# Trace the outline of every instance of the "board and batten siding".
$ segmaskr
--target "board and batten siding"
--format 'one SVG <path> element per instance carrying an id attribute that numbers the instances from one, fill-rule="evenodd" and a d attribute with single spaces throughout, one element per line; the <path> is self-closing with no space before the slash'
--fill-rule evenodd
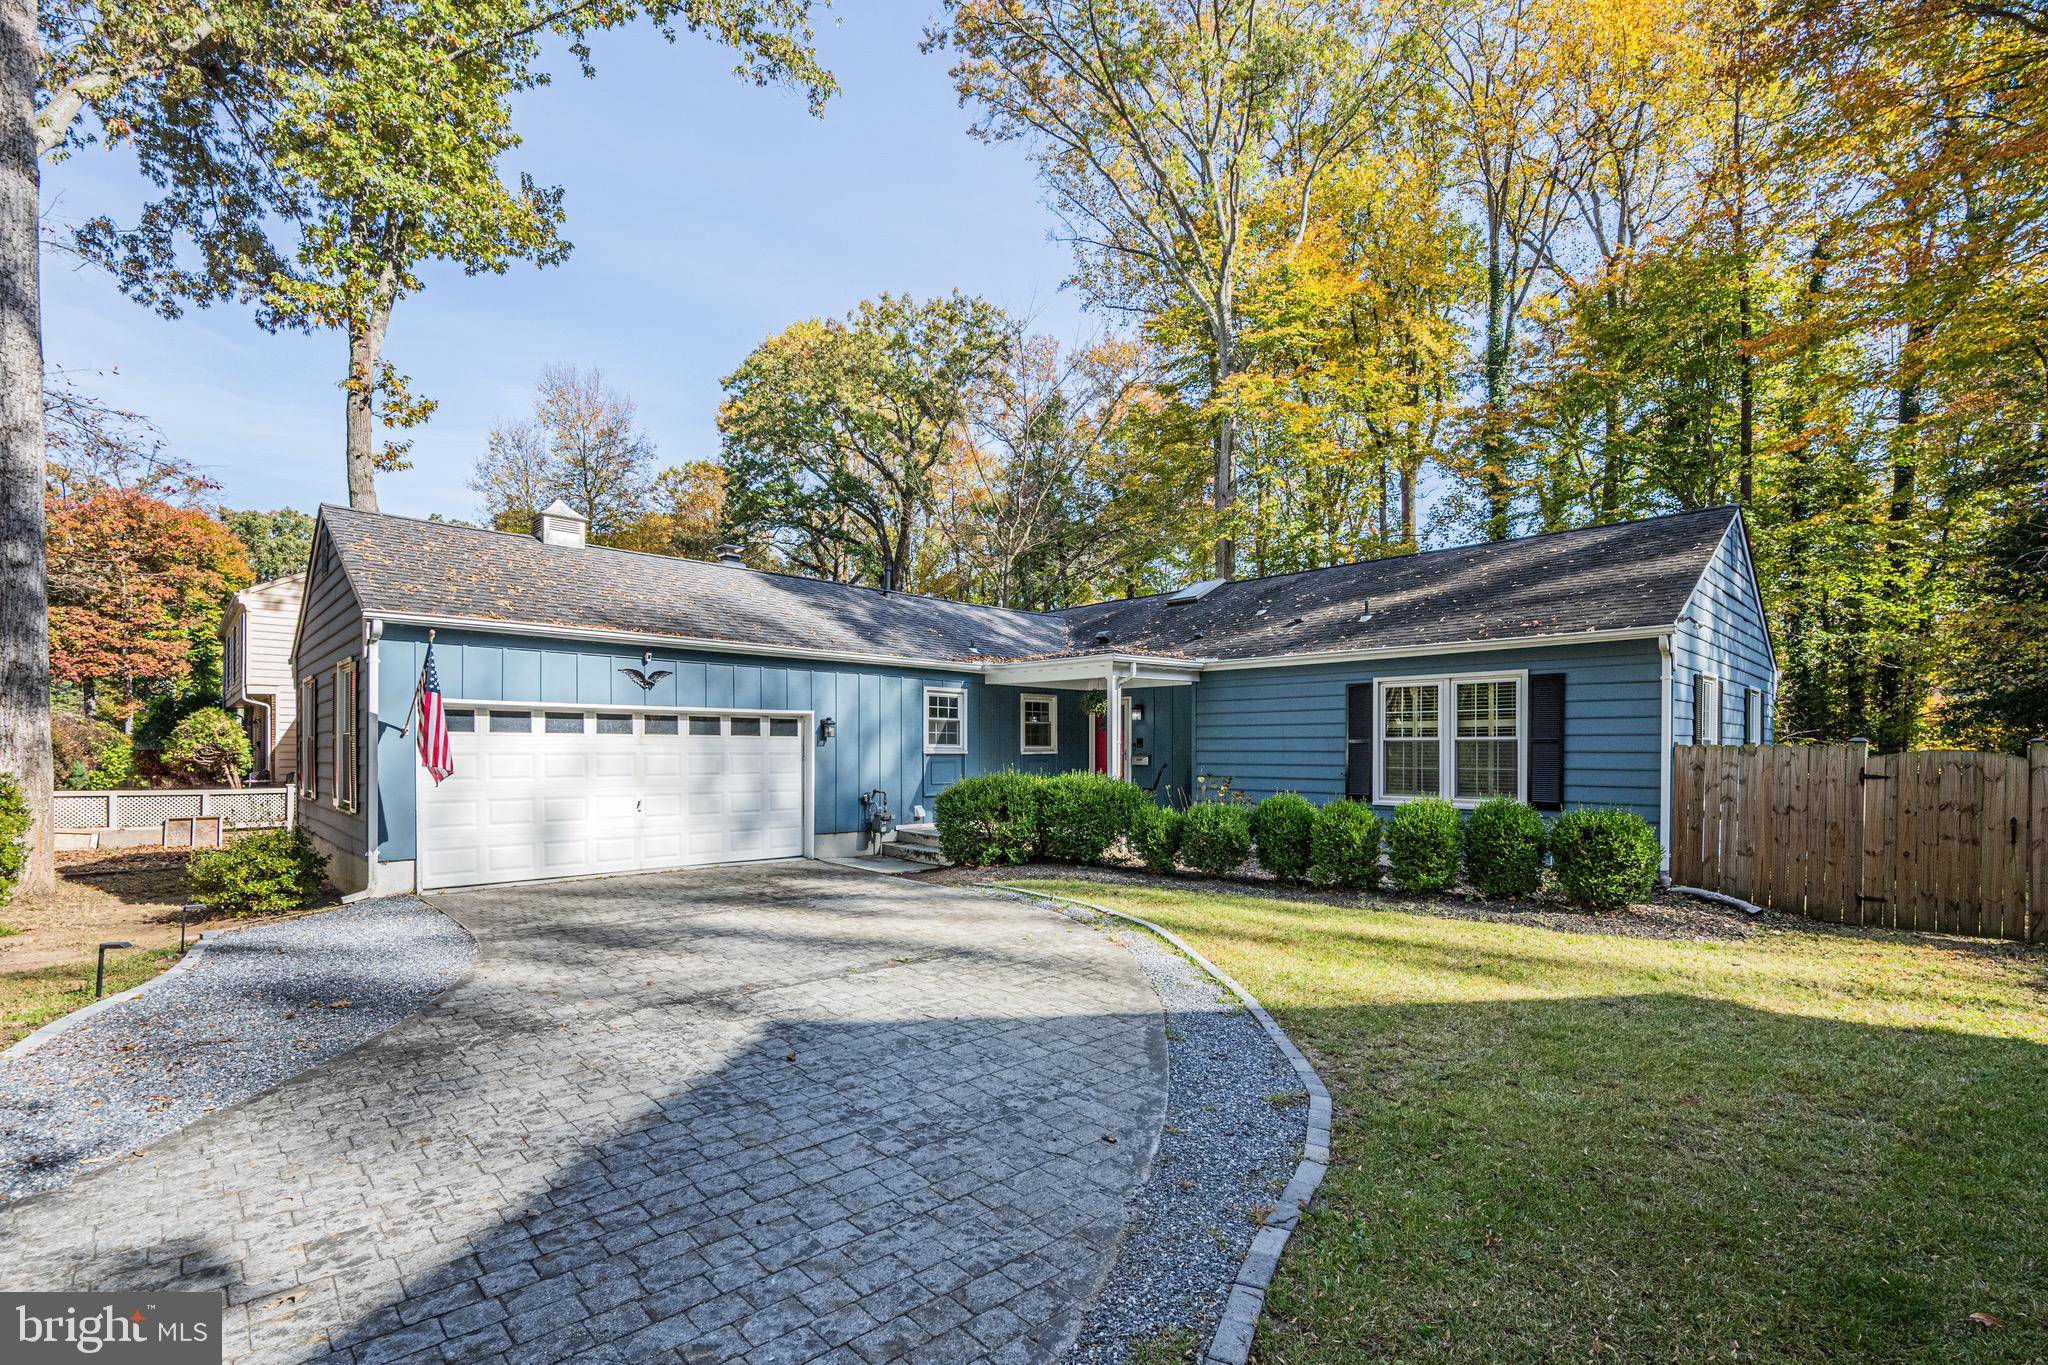
<path id="1" fill-rule="evenodd" d="M 1701 673 L 1720 679 L 1720 741 L 1730 744 L 1764 744 L 1772 740 L 1777 678 L 1765 619 L 1742 526 L 1739 520 L 1733 524 L 1705 570 L 1673 634 L 1673 742 L 1691 743 L 1694 733 L 1694 710 Z M 1762 732 L 1754 736 L 1745 732 L 1745 690 L 1753 687 L 1762 694 Z"/>
<path id="2" fill-rule="evenodd" d="M 1344 795 L 1347 686 L 1393 677 L 1469 674 L 1525 669 L 1534 674 L 1561 673 L 1565 676 L 1564 807 L 1628 808 L 1656 825 L 1660 824 L 1662 658 L 1657 640 L 1644 639 L 1270 668 L 1209 671 L 1193 689 L 1193 770 L 1208 791 L 1227 778 L 1233 791 L 1257 800 L 1280 791 L 1295 791 L 1322 805 Z"/>
<path id="3" fill-rule="evenodd" d="M 812 712 L 818 722 L 833 718 L 837 734 L 814 748 L 814 821 L 818 836 L 857 832 L 861 827 L 860 795 L 871 790 L 886 790 L 895 819 L 907 823 L 920 803 L 929 817 L 938 792 L 963 776 L 1007 767 L 1048 773 L 1087 766 L 1087 739 L 1078 694 L 1061 694 L 1057 755 L 1019 755 L 1018 705 L 1021 689 L 988 685 L 976 675 L 933 669 L 827 665 L 777 658 L 654 648 L 652 663 L 643 662 L 643 648 L 450 629 L 440 629 L 433 643 L 440 684 L 451 704 L 463 702 L 629 709 L 648 707 Z M 383 862 L 416 857 L 416 755 L 413 739 L 401 731 L 425 652 L 426 631 L 392 624 L 378 645 L 378 851 Z M 968 754 L 924 754 L 924 692 L 927 687 L 964 687 L 968 693 Z M 670 673 L 645 692 L 620 670 Z"/>
<path id="4" fill-rule="evenodd" d="M 333 859 L 329 877 L 344 891 L 362 890 L 366 882 L 368 790 L 359 771 L 357 811 L 345 812 L 335 806 L 334 737 L 335 665 L 344 658 L 361 658 L 365 623 L 359 603 L 323 530 L 315 546 L 298 624 L 294 677 L 315 683 L 317 702 L 311 722 L 316 727 L 315 768 L 318 780 L 317 796 L 300 800 L 298 809 L 301 826 Z M 367 711 L 367 679 L 359 679 L 359 691 Z M 357 733 L 367 734 L 365 715 L 358 713 Z"/>

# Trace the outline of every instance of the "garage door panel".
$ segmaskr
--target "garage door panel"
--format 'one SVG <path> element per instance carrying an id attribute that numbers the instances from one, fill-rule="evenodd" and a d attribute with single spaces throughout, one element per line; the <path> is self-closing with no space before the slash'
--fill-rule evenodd
<path id="1" fill-rule="evenodd" d="M 802 852 L 804 747 L 800 739 L 771 735 L 769 719 L 742 717 L 719 726 L 716 733 L 647 733 L 644 719 L 632 722 L 632 733 L 599 734 L 587 719 L 583 731 L 491 730 L 480 715 L 477 730 L 450 737 L 456 772 L 443 785 L 423 788 L 420 816 L 422 886 L 447 886 L 685 866 L 733 860 L 793 856 Z"/>

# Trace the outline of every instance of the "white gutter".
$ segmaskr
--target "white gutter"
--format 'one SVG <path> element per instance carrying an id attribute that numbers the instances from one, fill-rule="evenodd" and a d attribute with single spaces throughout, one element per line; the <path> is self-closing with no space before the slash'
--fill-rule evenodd
<path id="1" fill-rule="evenodd" d="M 1366 661 L 1457 653 L 1490 652 L 1561 645 L 1669 638 L 1673 625 L 1515 637 L 1506 639 L 1372 649 L 1337 650 L 1235 659 L 1204 659 L 1187 661 L 1204 672 Z"/>
<path id="2" fill-rule="evenodd" d="M 926 657 L 902 656 L 705 639 L 617 629 L 574 627 L 479 618 L 401 613 L 378 613 L 378 619 L 389 625 L 403 625 L 594 642 L 622 641 L 641 646 L 653 645 L 672 650 L 796 658 L 829 663 L 851 663 L 958 673 L 984 673 L 990 664 Z"/>
<path id="3" fill-rule="evenodd" d="M 378 751 L 381 741 L 378 706 L 379 664 L 382 649 L 377 648 L 384 630 L 384 621 L 375 617 L 366 618 L 363 634 L 365 705 L 365 728 L 371 739 L 366 755 L 358 737 L 358 760 L 365 763 L 366 771 L 363 786 L 365 798 L 358 813 L 364 821 L 367 878 L 365 892 L 376 894 L 379 851 L 377 827 L 380 810 Z"/>

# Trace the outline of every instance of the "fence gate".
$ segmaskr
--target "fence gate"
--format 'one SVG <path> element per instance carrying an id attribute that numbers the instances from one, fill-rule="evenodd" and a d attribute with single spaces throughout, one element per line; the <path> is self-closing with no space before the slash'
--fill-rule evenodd
<path id="1" fill-rule="evenodd" d="M 1673 755 L 1673 881 L 1720 891 L 1776 909 L 1838 923 L 2021 939 L 2048 936 L 2048 745 L 2036 745 L 2029 760 L 1991 752 L 1933 751 L 1874 756 L 1861 744 L 1804 746 L 1677 746 Z"/>

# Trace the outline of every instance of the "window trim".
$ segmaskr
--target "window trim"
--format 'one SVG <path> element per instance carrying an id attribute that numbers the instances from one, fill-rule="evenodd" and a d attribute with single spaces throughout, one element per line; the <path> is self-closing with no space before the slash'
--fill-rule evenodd
<path id="1" fill-rule="evenodd" d="M 1526 803 L 1528 791 L 1529 724 L 1528 719 L 1528 672 L 1527 668 L 1478 672 L 1391 676 L 1373 679 L 1373 719 L 1372 804 L 1392 806 L 1423 799 L 1443 799 L 1460 809 L 1474 809 L 1489 797 L 1456 797 L 1456 688 L 1458 684 L 1512 681 L 1516 683 L 1516 786 L 1512 799 Z M 1438 791 L 1432 795 L 1391 795 L 1387 789 L 1385 768 L 1388 740 L 1386 730 L 1386 693 L 1390 688 L 1432 685 L 1439 689 L 1439 746 Z"/>
<path id="2" fill-rule="evenodd" d="M 1053 693 L 1026 692 L 1019 695 L 1019 753 L 1023 755 L 1056 755 L 1059 750 L 1058 715 L 1058 696 Z M 1044 702 L 1048 708 L 1047 724 L 1051 735 L 1050 744 L 1034 746 L 1028 742 L 1027 708 L 1033 702 Z"/>
<path id="3" fill-rule="evenodd" d="M 1752 686 L 1744 688 L 1743 733 L 1743 743 L 1751 746 L 1763 744 L 1763 690 Z"/>
<path id="4" fill-rule="evenodd" d="M 1694 673 L 1693 688 L 1693 709 L 1694 745 L 1719 745 L 1723 743 L 1723 689 L 1720 677 L 1703 669 Z"/>
<path id="5" fill-rule="evenodd" d="M 949 687 L 926 686 L 923 691 L 923 752 L 927 755 L 965 755 L 968 751 L 968 690 L 965 686 Z M 935 696 L 949 696 L 958 699 L 958 712 L 959 742 L 954 745 L 934 745 L 932 738 L 932 725 L 931 702 Z"/>
<path id="6" fill-rule="evenodd" d="M 332 799 L 336 810 L 351 814 L 356 812 L 357 760 L 356 743 L 357 660 L 349 658 L 338 661 L 334 667 L 335 703 L 336 714 L 332 740 L 335 777 Z"/>
<path id="7" fill-rule="evenodd" d="M 306 799 L 318 800 L 317 763 L 319 744 L 317 721 L 319 686 L 317 676 L 309 676 L 299 681 L 299 710 L 294 722 L 298 726 L 297 747 L 299 794 Z"/>

